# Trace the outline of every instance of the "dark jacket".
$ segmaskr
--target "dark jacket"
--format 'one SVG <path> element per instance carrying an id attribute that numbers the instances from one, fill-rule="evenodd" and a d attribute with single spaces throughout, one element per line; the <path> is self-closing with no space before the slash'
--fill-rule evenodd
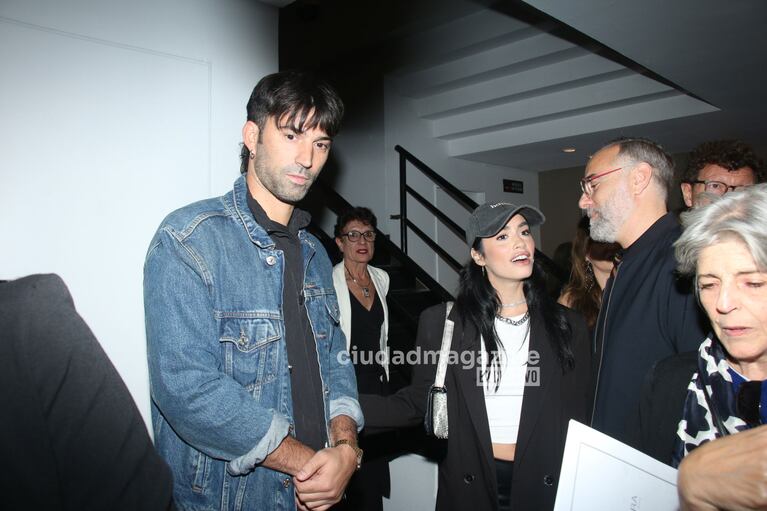
<path id="1" fill-rule="evenodd" d="M 638 447 L 644 452 L 662 462 L 671 465 L 677 430 L 682 416 L 688 387 L 698 367 L 698 352 L 690 351 L 671 356 L 656 363 L 646 377 L 642 390 L 639 414 L 639 430 Z"/>
<path id="2" fill-rule="evenodd" d="M 154 450 L 143 420 L 125 385 L 88 327 L 77 313 L 67 288 L 57 275 L 36 275 L 0 284 L 0 434 L 0 492 L 2 496 L 2 510 L 128 510 L 145 511 L 172 509 L 172 483 L 170 470 Z"/>
<path id="3" fill-rule="evenodd" d="M 643 235 L 624 251 L 615 275 L 608 280 L 596 326 L 595 345 L 597 380 L 592 427 L 623 442 L 634 443 L 637 427 L 636 421 L 641 386 L 647 373 L 656 361 L 683 351 L 696 350 L 707 334 L 706 321 L 697 304 L 689 281 L 678 278 L 675 272 L 676 263 L 672 246 L 681 233 L 681 228 L 674 214 L 668 213 L 655 222 Z"/>
<path id="4" fill-rule="evenodd" d="M 589 408 L 590 356 L 587 328 L 581 316 L 568 309 L 566 313 L 573 332 L 572 347 L 576 361 L 574 370 L 564 373 L 546 333 L 543 318 L 533 312 L 531 320 L 530 350 L 540 353 L 540 361 L 527 367 L 540 367 L 539 386 L 525 386 L 513 474 L 511 507 L 516 511 L 528 510 L 541 511 L 553 508 L 568 422 L 570 418 L 585 422 Z M 483 390 L 477 383 L 478 367 L 464 367 L 460 363 L 448 365 L 446 380 L 448 400 L 449 439 L 442 442 L 442 458 L 439 463 L 439 485 L 436 508 L 441 511 L 454 510 L 497 510 L 497 483 Z M 390 397 L 360 396 L 368 427 L 387 428 L 421 424 L 424 417 L 428 390 L 434 380 L 437 363 L 423 364 L 415 366 L 412 384 Z M 437 305 L 423 312 L 420 319 L 417 344 L 422 351 L 439 350 L 445 317 L 445 305 Z M 479 360 L 480 336 L 474 327 L 460 324 L 454 309 L 450 316 L 455 322 L 452 350 L 460 352 L 474 351 L 473 360 Z"/>

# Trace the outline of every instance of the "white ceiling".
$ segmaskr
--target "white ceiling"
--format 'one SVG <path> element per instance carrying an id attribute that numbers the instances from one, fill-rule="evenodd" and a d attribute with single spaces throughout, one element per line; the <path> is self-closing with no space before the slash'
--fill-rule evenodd
<path id="1" fill-rule="evenodd" d="M 571 139 L 594 133 L 603 141 L 605 132 L 631 130 L 637 125 L 677 119 L 717 111 L 716 107 L 688 94 L 671 84 L 639 72 L 622 63 L 591 52 L 566 38 L 551 32 L 551 28 L 532 25 L 492 9 L 480 9 L 473 13 L 413 35 L 408 44 L 420 57 L 417 64 L 400 68 L 390 75 L 402 96 L 408 97 L 419 116 L 430 124 L 433 136 L 444 141 L 448 156 L 532 170 L 543 170 L 575 156 L 561 153 L 562 146 L 572 146 Z M 521 161 L 529 146 L 539 143 L 558 144 L 555 151 L 558 159 L 536 150 L 532 155 L 536 161 Z"/>
<path id="2" fill-rule="evenodd" d="M 423 117 L 432 121 L 435 135 L 446 140 L 450 155 L 481 162 L 496 163 L 537 171 L 580 166 L 591 152 L 618 135 L 644 136 L 655 139 L 673 153 L 686 152 L 702 141 L 723 138 L 741 138 L 767 155 L 767 103 L 764 91 L 767 80 L 767 0 L 389 0 L 385 2 L 359 2 L 352 0 L 299 0 L 287 9 L 301 13 L 303 3 L 309 7 L 291 41 L 308 63 L 349 62 L 375 54 L 382 71 L 399 75 L 402 94 L 414 98 Z M 430 39 L 423 34 L 442 32 L 443 36 Z M 562 153 L 563 147 L 576 147 L 576 153 Z"/>
<path id="3" fill-rule="evenodd" d="M 764 154 L 767 150 L 767 31 L 767 2 L 760 0 L 723 1 L 719 0 L 644 0 L 640 1 L 592 0 L 565 1 L 555 0 L 526 0 L 529 4 L 712 105 L 716 110 L 698 115 L 654 122 L 638 121 L 627 127 L 533 143 L 522 147 L 511 147 L 480 156 L 481 161 L 500 159 L 517 162 L 526 167 L 540 169 L 576 166 L 606 140 L 619 135 L 640 135 L 656 139 L 672 152 L 686 152 L 701 141 L 722 138 L 738 138 L 749 142 Z M 565 145 L 579 148 L 575 154 L 560 153 Z"/>

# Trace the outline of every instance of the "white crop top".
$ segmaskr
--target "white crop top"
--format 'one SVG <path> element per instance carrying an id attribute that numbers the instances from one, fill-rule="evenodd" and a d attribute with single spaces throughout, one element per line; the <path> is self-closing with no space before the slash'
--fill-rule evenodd
<path id="1" fill-rule="evenodd" d="M 491 374 L 487 381 L 482 381 L 491 439 L 492 443 L 509 444 L 516 443 L 519 430 L 521 412 L 529 352 L 529 320 L 518 327 L 495 319 L 495 327 L 504 348 L 499 351 L 501 372 L 500 383 L 496 391 L 496 382 Z M 489 359 L 483 338 L 481 339 L 482 376 L 486 375 L 487 366 Z M 510 317 L 515 320 L 521 319 L 524 315 Z"/>

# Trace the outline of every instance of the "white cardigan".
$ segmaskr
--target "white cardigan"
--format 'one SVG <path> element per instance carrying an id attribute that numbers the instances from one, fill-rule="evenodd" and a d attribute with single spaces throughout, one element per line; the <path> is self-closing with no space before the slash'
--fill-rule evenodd
<path id="1" fill-rule="evenodd" d="M 372 266 L 368 265 L 368 270 L 382 306 L 384 316 L 380 339 L 380 351 L 387 355 L 382 360 L 387 382 L 389 378 L 388 349 L 388 310 L 386 302 L 390 279 L 388 275 L 385 271 Z M 350 347 L 351 337 L 351 306 L 348 287 L 346 283 L 344 263 L 342 262 L 334 266 L 333 273 L 333 282 L 336 293 L 340 311 L 340 322 L 341 328 L 346 338 L 346 343 L 347 351 Z"/>

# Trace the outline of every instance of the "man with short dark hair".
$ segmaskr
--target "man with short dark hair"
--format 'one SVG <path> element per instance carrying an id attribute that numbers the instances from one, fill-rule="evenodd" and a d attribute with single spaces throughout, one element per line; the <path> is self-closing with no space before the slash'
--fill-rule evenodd
<path id="1" fill-rule="evenodd" d="M 689 162 L 682 178 L 681 189 L 685 204 L 689 208 L 710 202 L 711 198 L 722 195 L 738 188 L 764 182 L 765 178 L 762 160 L 756 155 L 751 147 L 743 142 L 735 140 L 720 140 L 701 143 L 691 152 Z"/>
<path id="2" fill-rule="evenodd" d="M 673 160 L 659 145 L 646 139 L 630 138 L 609 143 L 594 154 L 588 163 L 581 183 L 582 193 L 578 206 L 587 211 L 591 222 L 591 238 L 603 242 L 618 242 L 623 249 L 613 274 L 607 282 L 595 331 L 594 348 L 597 359 L 597 368 L 592 426 L 624 442 L 635 443 L 640 389 L 646 373 L 657 360 L 676 353 L 696 349 L 705 337 L 704 324 L 694 298 L 674 276 L 675 263 L 672 244 L 682 234 L 676 216 L 667 212 L 666 197 L 673 178 Z"/>
<path id="3" fill-rule="evenodd" d="M 247 120 L 243 128 L 242 176 L 236 180 L 232 191 L 222 197 L 198 202 L 175 211 L 164 220 L 151 243 L 145 263 L 145 304 L 153 421 L 157 448 L 174 471 L 176 503 L 183 509 L 327 509 L 340 499 L 344 489 L 362 456 L 355 437 L 363 425 L 352 365 L 341 363 L 345 347 L 328 257 L 319 241 L 305 231 L 310 216 L 294 206 L 306 194 L 325 163 L 344 108 L 333 88 L 305 73 L 287 72 L 266 76 L 256 86 L 247 105 Z"/>

